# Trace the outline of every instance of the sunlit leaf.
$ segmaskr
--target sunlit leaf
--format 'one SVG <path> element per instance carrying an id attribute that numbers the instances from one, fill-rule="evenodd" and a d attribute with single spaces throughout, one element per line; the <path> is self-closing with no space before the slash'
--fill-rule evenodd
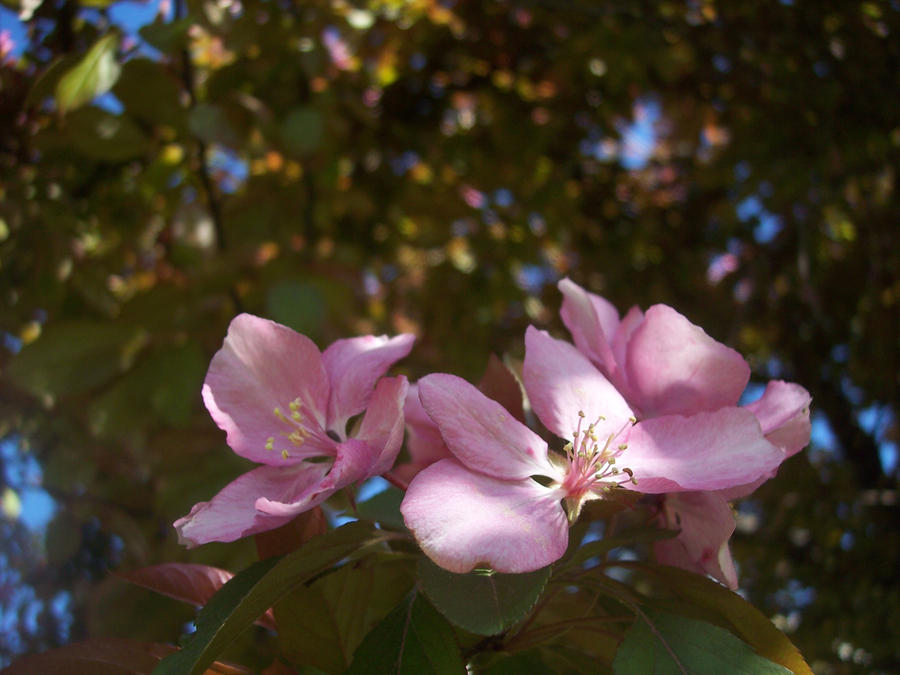
<path id="1" fill-rule="evenodd" d="M 60 111 L 65 112 L 81 106 L 110 90 L 118 79 L 121 68 L 116 59 L 116 52 L 119 42 L 119 35 L 113 32 L 99 39 L 91 48 L 80 62 L 63 76 L 56 85 L 56 99 Z"/>

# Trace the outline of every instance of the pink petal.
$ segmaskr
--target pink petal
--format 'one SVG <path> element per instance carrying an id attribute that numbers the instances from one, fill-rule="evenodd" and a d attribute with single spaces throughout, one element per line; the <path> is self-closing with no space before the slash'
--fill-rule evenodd
<path id="1" fill-rule="evenodd" d="M 420 400 L 429 415 L 437 425 L 445 442 L 456 458 L 470 469 L 498 478 L 510 480 L 524 479 L 532 475 L 554 476 L 557 472 L 547 458 L 547 443 L 516 419 L 501 405 L 483 395 L 477 388 L 457 376 L 439 373 L 429 375 L 419 381 Z"/>
<path id="2" fill-rule="evenodd" d="M 322 480 L 329 468 L 329 464 L 298 463 L 288 467 L 262 466 L 242 475 L 223 488 L 211 501 L 196 504 L 189 514 L 174 523 L 180 543 L 193 547 L 213 541 L 229 542 L 251 534 L 276 528 L 287 522 L 292 516 L 279 517 L 260 512 L 255 505 L 260 496 L 279 501 L 296 501 Z"/>
<path id="3" fill-rule="evenodd" d="M 707 574 L 723 582 L 731 589 L 737 589 L 737 575 L 728 545 L 729 540 L 735 528 L 733 512 L 727 501 L 715 493 L 707 492 L 685 492 L 665 496 L 664 517 L 668 528 L 682 530 L 676 538 L 657 542 L 654 548 L 659 562 L 702 574 Z"/>
<path id="4" fill-rule="evenodd" d="M 809 415 L 809 407 L 812 399 L 806 389 L 796 384 L 779 381 L 770 381 L 760 399 L 744 407 L 755 414 L 767 439 L 784 450 L 787 456 L 795 454 L 809 443 L 811 429 Z"/>
<path id="5" fill-rule="evenodd" d="M 567 545 L 568 523 L 560 502 L 560 495 L 530 479 L 505 481 L 469 471 L 455 460 L 442 460 L 421 471 L 412 481 L 401 505 L 404 520 L 424 552 L 439 566 L 456 573 L 468 572 L 477 566 L 487 566 L 504 573 L 521 573 L 539 569 L 559 559 L 565 552 Z"/>
<path id="6" fill-rule="evenodd" d="M 337 454 L 326 475 L 319 483 L 310 487 L 306 492 L 287 499 L 279 499 L 262 496 L 254 502 L 256 509 L 269 515 L 292 517 L 309 510 L 322 502 L 338 490 L 368 477 L 370 469 L 377 461 L 381 448 L 354 438 L 337 445 Z"/>
<path id="7" fill-rule="evenodd" d="M 735 405 L 749 380 L 750 369 L 740 354 L 711 338 L 699 327 L 691 323 L 675 310 L 665 305 L 655 305 L 649 309 L 628 343 L 625 370 L 633 402 L 640 408 L 643 418 L 671 414 L 691 414 Z"/>
<path id="8" fill-rule="evenodd" d="M 405 376 L 390 378 L 383 378 L 379 381 L 362 421 L 360 429 L 356 437 L 376 449 L 375 461 L 368 467 L 362 479 L 385 473 L 392 467 L 403 442 L 404 430 L 404 416 L 403 412 L 408 388 L 408 383 Z"/>
<path id="9" fill-rule="evenodd" d="M 619 457 L 618 466 L 631 468 L 637 481 L 637 486 L 625 486 L 646 493 L 660 493 L 687 490 L 718 490 L 749 483 L 774 471 L 784 458 L 784 452 L 765 439 L 756 417 L 747 409 L 731 407 L 708 413 L 701 413 L 688 417 L 672 415 L 642 421 L 627 432 L 627 448 Z"/>
<path id="10" fill-rule="evenodd" d="M 410 334 L 402 334 L 391 338 L 384 336 L 365 336 L 338 340 L 328 347 L 323 354 L 324 366 L 331 384 L 331 395 L 328 405 L 328 429 L 336 432 L 345 438 L 347 420 L 367 407 L 376 383 L 395 362 L 405 357 L 411 349 L 416 337 Z"/>
<path id="11" fill-rule="evenodd" d="M 280 452 L 283 446 L 291 452 L 292 457 L 326 454 L 329 442 L 321 432 L 305 446 L 296 447 L 281 435 L 293 431 L 294 427 L 279 420 L 273 412 L 277 407 L 287 416 L 291 401 L 299 399 L 309 426 L 321 431 L 329 393 L 329 387 L 319 350 L 308 338 L 280 324 L 248 314 L 241 314 L 232 320 L 222 348 L 213 357 L 202 390 L 204 402 L 217 425 L 226 432 L 228 445 L 238 454 L 260 463 L 275 465 L 291 464 L 296 459 L 284 459 Z M 266 450 L 268 438 L 275 438 L 274 450 Z"/>
<path id="12" fill-rule="evenodd" d="M 407 445 L 412 463 L 418 465 L 423 468 L 439 460 L 453 457 L 443 440 L 437 426 L 425 410 L 420 401 L 418 383 L 409 386 L 404 409 L 405 420 L 407 428 Z"/>
<path id="13" fill-rule="evenodd" d="M 602 297 L 588 292 L 567 278 L 558 282 L 558 287 L 564 296 L 560 312 L 563 322 L 569 330 L 578 349 L 608 373 L 612 373 L 616 368 L 615 360 L 610 345 L 619 323 L 618 313 L 614 306 Z"/>
<path id="14" fill-rule="evenodd" d="M 644 320 L 644 315 L 638 306 L 633 306 L 621 321 L 612 340 L 611 346 L 615 360 L 623 382 L 616 380 L 615 382 L 617 386 L 621 386 L 626 379 L 625 372 L 626 357 L 628 344 L 631 338 L 634 333 Z"/>
<path id="15" fill-rule="evenodd" d="M 595 434 L 600 440 L 619 433 L 632 417 L 632 412 L 622 397 L 603 375 L 592 365 L 584 355 L 567 342 L 550 337 L 547 333 L 529 326 L 526 333 L 526 353 L 523 371 L 523 377 L 532 407 L 543 424 L 556 435 L 569 440 L 580 424 L 582 429 L 595 422 Z M 580 420 L 580 410 L 586 417 Z"/>

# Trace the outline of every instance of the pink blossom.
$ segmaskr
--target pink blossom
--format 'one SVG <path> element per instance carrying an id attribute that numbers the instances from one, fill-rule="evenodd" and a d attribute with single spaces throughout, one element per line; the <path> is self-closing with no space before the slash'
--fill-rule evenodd
<path id="1" fill-rule="evenodd" d="M 692 418 L 713 411 L 741 410 L 753 413 L 766 439 L 781 450 L 783 458 L 793 455 L 808 443 L 810 434 L 809 407 L 811 399 L 807 391 L 798 385 L 779 381 L 770 382 L 760 400 L 742 407 L 736 407 L 751 374 L 746 361 L 735 351 L 716 341 L 672 308 L 657 304 L 644 313 L 635 306 L 621 320 L 613 304 L 565 279 L 558 284 L 564 296 L 561 315 L 577 347 L 618 387 L 641 420 L 664 419 L 675 414 Z M 678 538 L 656 544 L 657 558 L 662 562 L 709 574 L 735 588 L 738 581 L 726 542 L 735 528 L 727 500 L 745 496 L 774 474 L 777 467 L 751 482 L 722 489 L 716 494 L 666 496 L 660 516 L 665 526 L 682 529 Z"/>
<path id="2" fill-rule="evenodd" d="M 222 348 L 213 357 L 201 394 L 215 423 L 226 432 L 228 444 L 235 453 L 261 464 L 223 488 L 211 501 L 196 504 L 188 515 L 175 522 L 180 542 L 192 546 L 213 541 L 230 541 L 255 533 L 276 528 L 300 513 L 315 507 L 341 488 L 387 471 L 393 463 L 403 439 L 403 404 L 408 386 L 405 377 L 382 378 L 389 366 L 409 353 L 415 336 L 403 334 L 392 338 L 368 336 L 338 340 L 321 353 L 310 339 L 280 324 L 244 313 L 232 321 Z M 348 420 L 366 411 L 353 435 L 348 435 Z"/>
<path id="3" fill-rule="evenodd" d="M 567 440 L 562 453 L 548 454 L 548 444 L 494 401 L 463 380 L 448 374 L 431 374 L 420 381 L 420 400 L 454 456 L 431 465 L 413 478 L 401 507 L 405 521 L 425 553 L 439 565 L 453 572 L 466 572 L 483 563 L 500 572 L 523 572 L 537 569 L 559 559 L 566 549 L 568 524 L 576 519 L 584 502 L 600 498 L 619 487 L 650 493 L 713 490 L 751 483 L 774 469 L 784 454 L 765 439 L 752 412 L 736 408 L 700 413 L 692 418 L 672 415 L 635 424 L 634 411 L 595 366 L 573 346 L 530 327 L 527 334 L 523 381 L 535 414 L 550 431 Z"/>
<path id="4" fill-rule="evenodd" d="M 405 483 L 409 482 L 418 472 L 436 462 L 453 456 L 442 439 L 438 427 L 428 415 L 420 402 L 418 384 L 410 384 L 404 406 L 404 415 L 407 434 L 406 443 L 410 458 L 409 462 L 396 466 L 391 473 Z"/>

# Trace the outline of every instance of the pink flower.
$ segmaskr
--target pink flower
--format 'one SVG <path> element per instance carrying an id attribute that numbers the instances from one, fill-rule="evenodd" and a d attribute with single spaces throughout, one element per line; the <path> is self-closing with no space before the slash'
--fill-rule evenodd
<path id="1" fill-rule="evenodd" d="M 410 458 L 410 462 L 396 466 L 391 473 L 406 484 L 419 472 L 439 460 L 449 458 L 453 456 L 448 449 L 441 436 L 438 427 L 428 415 L 420 402 L 418 384 L 411 384 L 408 389 L 404 407 L 404 415 L 407 434 L 406 443 Z"/>
<path id="2" fill-rule="evenodd" d="M 203 399 L 216 424 L 226 432 L 228 445 L 238 454 L 261 464 L 223 488 L 211 501 L 196 504 L 189 514 L 174 523 L 180 542 L 192 546 L 213 541 L 231 541 L 255 533 L 276 528 L 300 513 L 315 507 L 341 488 L 387 471 L 393 463 L 403 439 L 403 404 L 408 386 L 405 377 L 381 378 L 389 367 L 409 353 L 415 338 L 405 334 L 391 338 L 368 336 L 338 340 L 322 353 L 310 339 L 280 324 L 244 313 L 232 321 L 222 348 L 213 357 L 203 388 Z M 347 421 L 366 410 L 353 437 L 348 436 Z"/>
<path id="3" fill-rule="evenodd" d="M 807 391 L 798 385 L 779 381 L 770 382 L 760 400 L 740 408 L 736 407 L 749 379 L 750 368 L 740 354 L 713 339 L 672 308 L 657 304 L 643 313 L 635 306 L 621 320 L 613 304 L 565 279 L 558 284 L 564 296 L 561 315 L 577 347 L 618 387 L 641 420 L 662 419 L 671 415 L 693 416 L 712 411 L 739 410 L 752 412 L 767 440 L 782 450 L 784 458 L 793 455 L 808 443 L 810 434 L 809 407 L 811 399 Z M 727 500 L 747 495 L 776 472 L 777 466 L 771 472 L 743 485 L 737 485 L 713 495 L 668 495 L 660 515 L 665 526 L 682 530 L 678 538 L 658 543 L 655 548 L 659 561 L 715 576 L 733 588 L 738 584 L 727 543 L 735 527 Z"/>
<path id="4" fill-rule="evenodd" d="M 718 489 L 749 483 L 775 469 L 784 454 L 765 439 L 753 413 L 736 408 L 701 413 L 692 418 L 672 415 L 635 424 L 634 412 L 611 384 L 574 346 L 528 327 L 523 381 L 535 413 L 549 430 L 567 440 L 562 454 L 548 454 L 548 444 L 499 405 L 462 379 L 446 374 L 432 374 L 420 380 L 420 399 L 454 456 L 431 465 L 413 478 L 401 507 L 404 518 L 424 552 L 439 565 L 453 572 L 465 572 L 484 564 L 500 572 L 524 572 L 538 569 L 560 558 L 566 549 L 568 523 L 576 519 L 584 502 L 600 498 L 618 486 L 649 493 Z"/>

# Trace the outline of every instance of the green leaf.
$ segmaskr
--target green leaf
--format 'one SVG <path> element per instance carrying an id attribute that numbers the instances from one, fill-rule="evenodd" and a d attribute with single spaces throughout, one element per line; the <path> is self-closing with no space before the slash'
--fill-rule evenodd
<path id="1" fill-rule="evenodd" d="M 679 531 L 655 527 L 629 531 L 624 534 L 592 541 L 583 545 L 566 561 L 565 568 L 579 565 L 595 557 L 604 557 L 612 550 L 619 547 L 633 546 L 637 544 L 648 544 L 678 536 Z"/>
<path id="2" fill-rule="evenodd" d="M 120 77 L 113 91 L 131 117 L 157 125 L 170 125 L 182 131 L 186 126 L 187 110 L 180 101 L 181 85 L 174 74 L 160 62 L 144 58 L 133 58 L 124 64 Z"/>
<path id="3" fill-rule="evenodd" d="M 395 560 L 379 563 L 366 559 L 345 566 L 307 586 L 302 586 L 276 605 L 275 612 L 283 656 L 295 664 L 313 666 L 326 672 L 343 673 L 352 661 L 353 653 L 365 636 L 410 590 L 414 578 L 412 566 L 408 560 Z"/>
<path id="4" fill-rule="evenodd" d="M 36 137 L 36 142 L 40 150 L 47 154 L 56 153 L 67 158 L 71 157 L 73 151 L 91 159 L 114 162 L 131 159 L 144 153 L 150 148 L 149 141 L 135 122 L 125 115 L 115 115 L 95 106 L 87 106 L 73 112 L 65 118 L 65 126 L 49 127 L 40 131 Z"/>
<path id="5" fill-rule="evenodd" d="M 327 307 L 323 294 L 315 285 L 298 281 L 288 280 L 275 285 L 269 289 L 266 298 L 266 303 L 269 315 L 272 319 L 306 335 L 317 336 L 321 333 L 323 320 L 326 315 Z"/>
<path id="6" fill-rule="evenodd" d="M 782 631 L 778 630 L 769 618 L 738 594 L 703 576 L 669 566 L 644 564 L 634 566 L 646 572 L 648 580 L 659 582 L 663 588 L 687 602 L 691 607 L 703 609 L 709 614 L 723 618 L 739 637 L 746 641 L 759 653 L 769 659 L 784 666 L 797 675 L 813 675 L 799 651 Z"/>
<path id="7" fill-rule="evenodd" d="M 420 594 L 413 592 L 393 611 L 369 633 L 356 651 L 348 675 L 440 675 L 465 673 L 466 669 L 459 652 L 452 627 Z"/>
<path id="8" fill-rule="evenodd" d="M 146 337 L 141 328 L 109 322 L 72 321 L 50 324 L 38 340 L 26 347 L 12 360 L 6 374 L 13 382 L 37 396 L 58 396 L 83 392 L 107 382 L 129 367 L 135 355 L 145 345 Z"/>
<path id="9" fill-rule="evenodd" d="M 646 619 L 639 617 L 627 632 L 613 663 L 614 672 L 618 675 L 714 674 L 725 673 L 736 675 L 791 675 L 789 670 L 756 654 L 751 647 L 726 630 L 705 622 L 657 611 L 647 613 Z"/>
<path id="10" fill-rule="evenodd" d="M 229 121 L 225 111 L 217 105 L 202 103 L 195 106 L 190 112 L 188 118 L 188 128 L 195 136 L 208 143 L 220 143 L 232 147 L 240 145 L 239 140 Z"/>
<path id="11" fill-rule="evenodd" d="M 354 522 L 312 539 L 297 551 L 281 558 L 272 558 L 256 563 L 236 576 L 222 587 L 198 615 L 197 630 L 181 650 L 167 658 L 153 671 L 157 675 L 178 675 L 202 673 L 229 644 L 267 609 L 297 588 L 350 554 L 381 541 L 372 525 L 361 522 Z"/>
<path id="12" fill-rule="evenodd" d="M 185 46 L 187 42 L 189 29 L 194 22 L 192 18 L 187 17 L 169 22 L 158 20 L 139 29 L 138 33 L 147 43 L 163 52 L 170 53 Z"/>
<path id="13" fill-rule="evenodd" d="M 320 111 L 312 107 L 306 106 L 294 109 L 286 116 L 281 126 L 281 133 L 286 149 L 298 155 L 303 156 L 313 153 L 321 146 L 324 132 L 324 122 Z"/>
<path id="14" fill-rule="evenodd" d="M 118 33 L 110 33 L 98 40 L 81 61 L 61 78 L 56 87 L 56 96 L 58 107 L 62 113 L 82 106 L 97 97 L 109 91 L 118 79 L 121 68 L 116 59 L 116 51 L 119 41 Z"/>
<path id="15" fill-rule="evenodd" d="M 390 487 L 357 505 L 357 514 L 362 518 L 375 521 L 392 529 L 403 530 L 407 529 L 399 509 L 405 493 L 397 488 Z"/>
<path id="16" fill-rule="evenodd" d="M 523 574 L 478 573 L 456 574 L 442 569 L 426 558 L 422 558 L 416 568 L 422 589 L 431 602 L 452 622 L 468 631 L 482 635 L 493 635 L 501 632 L 524 617 L 537 601 L 550 575 L 550 567 Z"/>

